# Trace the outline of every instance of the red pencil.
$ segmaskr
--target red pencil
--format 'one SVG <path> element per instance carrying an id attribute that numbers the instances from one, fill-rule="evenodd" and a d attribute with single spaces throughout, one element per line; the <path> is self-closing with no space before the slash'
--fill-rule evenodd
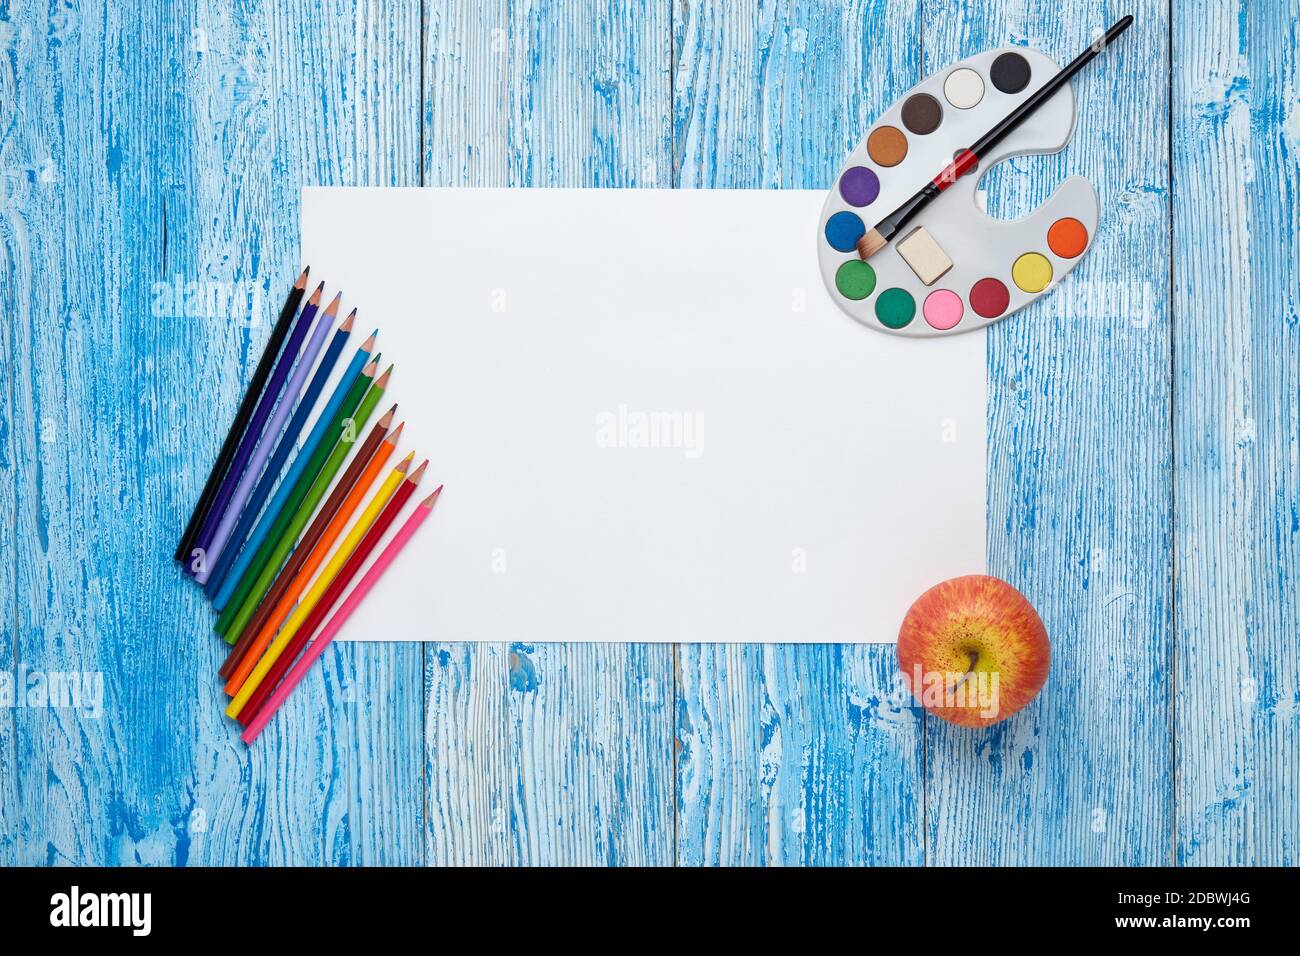
<path id="1" fill-rule="evenodd" d="M 394 404 L 373 428 L 306 532 L 295 547 L 290 557 L 263 598 L 257 610 L 234 642 L 234 646 L 219 671 L 220 677 L 229 678 L 311 553 L 385 438 L 397 408 Z"/>
<path id="2" fill-rule="evenodd" d="M 252 720 L 345 590 L 367 560 L 416 488 L 428 464 L 427 458 L 402 484 L 332 582 L 279 657 L 267 672 L 235 718 L 245 726 Z"/>

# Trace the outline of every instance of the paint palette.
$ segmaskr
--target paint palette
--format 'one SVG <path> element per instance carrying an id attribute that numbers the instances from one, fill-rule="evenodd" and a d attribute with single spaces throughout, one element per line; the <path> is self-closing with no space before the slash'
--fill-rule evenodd
<path id="1" fill-rule="evenodd" d="M 927 77 L 884 113 L 842 168 L 823 208 L 817 238 L 821 270 L 831 296 L 851 316 L 869 327 L 899 335 L 922 336 L 953 334 L 979 328 L 1006 317 L 1046 294 L 1079 263 L 1094 237 L 1100 212 L 1096 192 L 1086 179 L 1070 176 L 1044 204 L 1022 219 L 1007 222 L 988 217 L 976 202 L 977 181 L 995 164 L 1013 156 L 1057 152 L 1067 144 L 1074 127 L 1074 99 L 1068 83 L 980 161 L 977 171 L 960 178 L 916 216 L 888 245 L 865 262 L 857 255 L 857 241 L 951 162 L 957 152 L 971 145 L 1059 71 L 1057 64 L 1043 53 L 1023 48 L 1006 48 L 978 54 Z"/>

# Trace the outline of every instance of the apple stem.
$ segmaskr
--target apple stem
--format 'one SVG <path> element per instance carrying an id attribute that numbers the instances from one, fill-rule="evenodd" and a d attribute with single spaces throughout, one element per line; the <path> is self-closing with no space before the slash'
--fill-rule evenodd
<path id="1" fill-rule="evenodd" d="M 962 686 L 969 678 L 974 671 L 979 659 L 979 655 L 977 651 L 969 651 L 969 666 L 967 671 L 952 688 L 954 692 Z"/>

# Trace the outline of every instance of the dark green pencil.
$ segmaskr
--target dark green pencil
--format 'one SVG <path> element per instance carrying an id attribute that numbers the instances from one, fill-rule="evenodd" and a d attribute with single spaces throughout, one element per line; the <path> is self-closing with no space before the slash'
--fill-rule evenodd
<path id="1" fill-rule="evenodd" d="M 379 356 L 375 355 L 365 367 L 353 385 L 315 449 L 278 515 L 240 578 L 216 623 L 216 630 L 223 636 L 230 632 L 232 623 L 283 533 L 323 467 L 344 427 L 359 405 L 376 372 Z"/>
<path id="2" fill-rule="evenodd" d="M 233 644 L 265 596 L 280 569 L 362 431 L 366 426 L 385 390 L 393 369 L 392 365 L 370 386 L 351 421 L 345 421 L 343 430 L 326 460 L 324 466 L 297 508 L 261 569 L 226 634 L 227 642 Z"/>

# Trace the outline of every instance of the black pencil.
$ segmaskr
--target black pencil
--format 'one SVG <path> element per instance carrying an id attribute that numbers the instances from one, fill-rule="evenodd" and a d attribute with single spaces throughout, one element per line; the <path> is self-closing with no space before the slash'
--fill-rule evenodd
<path id="1" fill-rule="evenodd" d="M 263 389 L 304 294 L 309 268 L 308 266 L 297 279 L 286 300 L 239 407 L 234 420 L 174 554 L 175 560 L 183 563 L 188 560 L 208 511 L 211 506 Z"/>

